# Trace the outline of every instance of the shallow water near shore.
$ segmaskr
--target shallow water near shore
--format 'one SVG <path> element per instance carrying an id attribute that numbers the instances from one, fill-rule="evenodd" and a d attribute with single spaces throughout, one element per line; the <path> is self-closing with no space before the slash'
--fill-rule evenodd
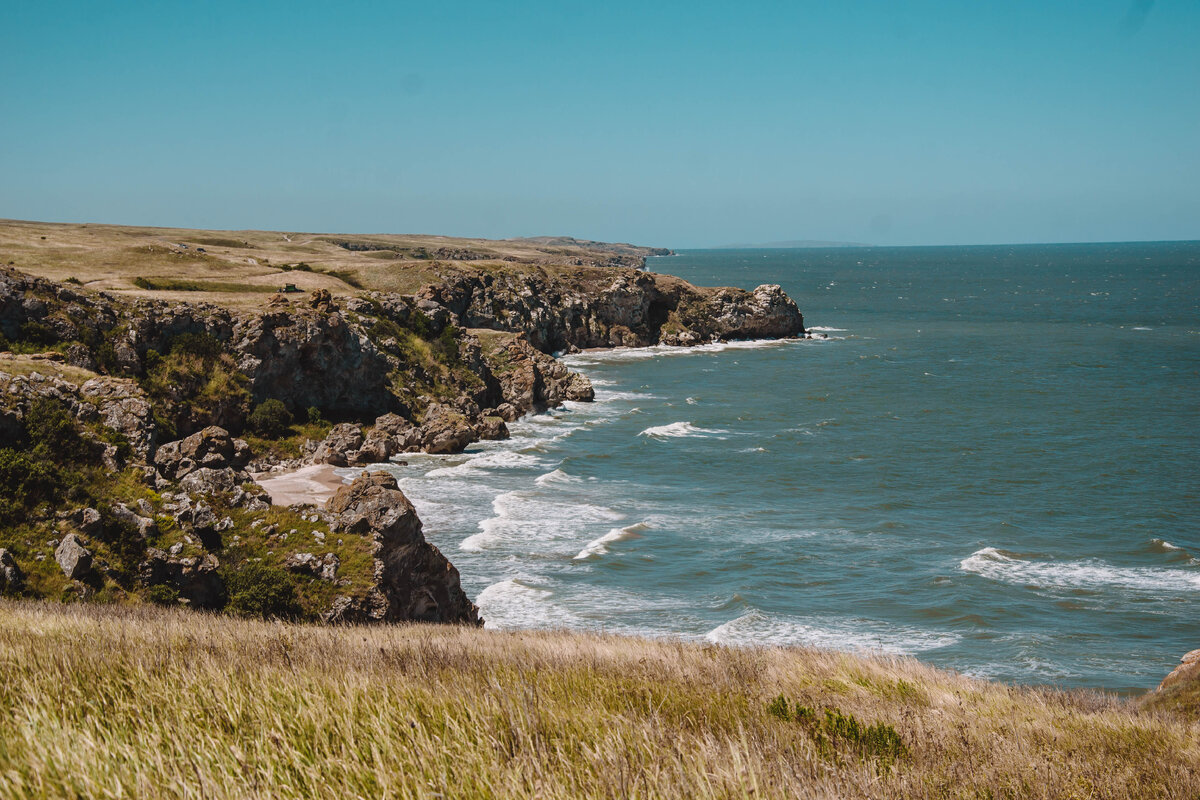
<path id="1" fill-rule="evenodd" d="M 741 644 L 791 644 L 910 654 L 933 664 L 999 680 L 1135 691 L 1153 686 L 1200 637 L 1200 243 L 1006 247 L 699 251 L 649 261 L 649 268 L 707 285 L 782 284 L 824 339 L 581 353 L 563 360 L 593 378 L 598 398 L 514 423 L 510 442 L 482 443 L 459 456 L 406 456 L 409 465 L 391 467 L 422 516 L 427 536 L 453 560 L 490 626 L 584 628 Z"/>

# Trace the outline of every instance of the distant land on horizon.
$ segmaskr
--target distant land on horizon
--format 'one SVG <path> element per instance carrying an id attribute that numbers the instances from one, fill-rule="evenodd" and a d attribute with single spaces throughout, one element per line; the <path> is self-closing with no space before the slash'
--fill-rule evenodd
<path id="1" fill-rule="evenodd" d="M 814 248 L 852 247 L 871 247 L 876 246 L 871 244 L 852 242 L 813 240 L 802 239 L 762 243 L 743 243 L 719 245 L 710 249 L 791 249 Z"/>

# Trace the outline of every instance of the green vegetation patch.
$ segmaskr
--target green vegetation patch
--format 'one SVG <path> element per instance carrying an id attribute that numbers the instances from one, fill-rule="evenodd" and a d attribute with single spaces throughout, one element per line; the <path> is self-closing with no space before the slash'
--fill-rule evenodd
<path id="1" fill-rule="evenodd" d="M 136 277 L 132 282 L 140 289 L 160 291 L 245 293 L 273 293 L 277 291 L 277 287 L 269 285 L 229 282 L 185 280 L 181 279 Z"/>
<path id="2" fill-rule="evenodd" d="M 881 722 L 869 725 L 858 720 L 853 714 L 845 713 L 834 707 L 819 712 L 808 706 L 793 704 L 781 694 L 767 706 L 767 713 L 781 721 L 796 723 L 805 729 L 819 752 L 826 758 L 837 760 L 846 752 L 854 753 L 863 760 L 875 760 L 881 769 L 885 769 L 895 762 L 908 756 L 908 747 L 892 725 Z"/>

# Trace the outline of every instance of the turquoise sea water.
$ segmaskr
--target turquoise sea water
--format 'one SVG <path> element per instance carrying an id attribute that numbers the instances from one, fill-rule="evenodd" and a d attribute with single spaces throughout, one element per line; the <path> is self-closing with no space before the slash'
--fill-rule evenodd
<path id="1" fill-rule="evenodd" d="M 597 384 L 598 400 L 520 421 L 508 442 L 483 444 L 460 456 L 416 456 L 394 469 L 425 522 L 427 536 L 455 562 L 490 626 L 585 628 L 746 644 L 792 644 L 911 654 L 933 664 L 1001 680 L 1131 690 L 1152 687 L 1200 637 L 1200 243 L 1007 247 L 696 251 L 650 261 L 649 268 L 708 285 L 782 284 L 825 340 L 589 352 L 565 359 Z"/>

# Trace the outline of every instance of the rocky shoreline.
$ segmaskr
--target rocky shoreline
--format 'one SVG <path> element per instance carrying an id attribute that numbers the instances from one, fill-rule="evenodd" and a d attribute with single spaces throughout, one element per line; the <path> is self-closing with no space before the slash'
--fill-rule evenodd
<path id="1" fill-rule="evenodd" d="M 238 312 L 215 304 L 129 299 L 0 268 L 0 344 L 12 347 L 0 360 L 0 457 L 29 464 L 0 477 L 21 486 L 0 525 L 0 592 L 25 596 L 184 603 L 199 609 L 243 605 L 271 614 L 262 597 L 279 589 L 291 614 L 334 623 L 415 620 L 480 624 L 478 611 L 461 590 L 456 568 L 421 535 L 421 523 L 390 475 L 368 472 L 336 490 L 322 508 L 301 502 L 281 509 L 257 480 L 313 466 L 367 467 L 410 452 L 455 453 L 482 439 L 507 439 L 507 424 L 523 415 L 595 396 L 589 381 L 554 359 L 553 352 L 595 347 L 699 344 L 734 339 L 804 336 L 803 316 L 779 287 L 705 289 L 641 270 L 643 258 L 621 254 L 609 266 L 559 267 L 512 273 L 456 266 L 412 295 L 367 291 L 341 298 L 319 289 L 295 302 L 278 293 L 260 309 Z M 17 472 L 42 467 L 57 478 L 29 489 Z M 55 436 L 69 444 L 70 459 L 46 442 Z"/>

